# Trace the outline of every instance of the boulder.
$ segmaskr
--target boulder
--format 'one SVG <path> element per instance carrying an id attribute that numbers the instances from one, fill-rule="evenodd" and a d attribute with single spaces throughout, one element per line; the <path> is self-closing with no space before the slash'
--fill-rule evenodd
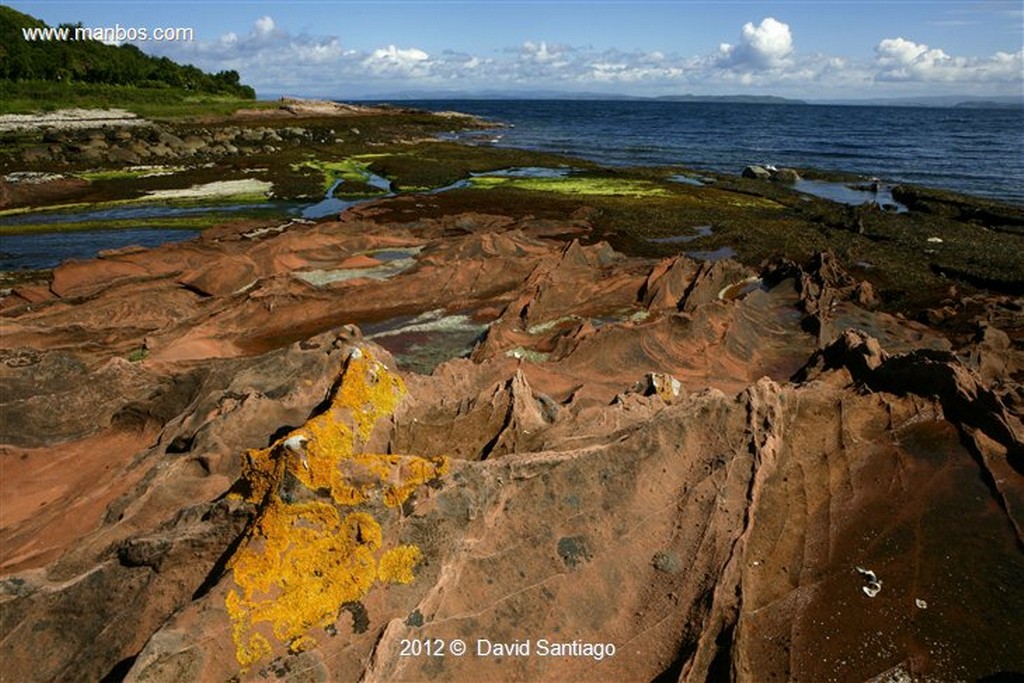
<path id="1" fill-rule="evenodd" d="M 748 165 L 743 170 L 741 175 L 745 178 L 766 180 L 771 178 L 771 173 L 764 167 L 756 165 Z"/>
<path id="2" fill-rule="evenodd" d="M 158 133 L 157 138 L 158 142 L 172 149 L 179 150 L 185 147 L 184 141 L 179 137 L 167 131 Z"/>
<path id="3" fill-rule="evenodd" d="M 23 162 L 28 163 L 33 163 L 52 160 L 52 156 L 49 149 L 44 146 L 35 146 L 24 149 L 21 156 Z"/>
<path id="4" fill-rule="evenodd" d="M 779 168 L 770 172 L 772 181 L 788 184 L 794 184 L 800 180 L 799 174 L 795 169 L 789 168 Z"/>
<path id="5" fill-rule="evenodd" d="M 198 151 L 207 147 L 207 141 L 200 137 L 192 135 L 184 137 L 183 144 L 184 149 Z"/>
<path id="6" fill-rule="evenodd" d="M 126 148 L 141 159 L 148 158 L 151 154 L 151 149 L 149 144 L 145 142 L 136 140 Z"/>
<path id="7" fill-rule="evenodd" d="M 142 158 L 136 153 L 129 149 L 122 147 L 114 147 L 107 152 L 107 159 L 112 162 L 128 164 L 139 164 Z"/>

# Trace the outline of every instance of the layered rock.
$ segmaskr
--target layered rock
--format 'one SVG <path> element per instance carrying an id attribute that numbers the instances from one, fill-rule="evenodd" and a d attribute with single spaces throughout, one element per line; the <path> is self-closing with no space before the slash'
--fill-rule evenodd
<path id="1" fill-rule="evenodd" d="M 1024 651 L 1015 639 L 1024 609 L 1016 578 L 1024 573 L 1020 311 L 1007 298 L 981 303 L 977 336 L 960 345 L 924 325 L 877 311 L 873 295 L 830 254 L 753 271 L 737 263 L 627 257 L 590 238 L 580 220 L 561 226 L 472 213 L 400 225 L 375 224 L 370 207 L 347 221 L 208 235 L 195 242 L 61 266 L 45 296 L 15 292 L 3 303 L 3 518 L 0 594 L 5 675 L 22 680 L 552 680 L 804 680 L 971 679 L 1024 669 Z M 427 375 L 407 371 L 409 354 L 433 343 L 442 361 Z M 459 324 L 485 330 L 470 349 L 443 340 Z"/>

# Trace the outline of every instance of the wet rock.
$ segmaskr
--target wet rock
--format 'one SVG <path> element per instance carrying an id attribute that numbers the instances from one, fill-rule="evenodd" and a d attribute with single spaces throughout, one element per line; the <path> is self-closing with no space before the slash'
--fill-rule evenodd
<path id="1" fill-rule="evenodd" d="M 114 142 L 124 142 L 134 139 L 131 130 L 124 128 L 112 128 L 107 131 L 106 136 L 109 141 Z"/>
<path id="2" fill-rule="evenodd" d="M 42 139 L 44 143 L 62 143 L 67 141 L 68 137 L 64 130 L 57 128 L 50 128 L 44 131 Z"/>
<path id="3" fill-rule="evenodd" d="M 141 162 L 141 157 L 136 153 L 129 149 L 121 147 L 117 147 L 112 149 L 107 153 L 106 157 L 109 161 L 120 164 L 137 164 Z"/>
<path id="4" fill-rule="evenodd" d="M 157 132 L 156 141 L 170 149 L 180 150 L 185 148 L 185 143 L 181 138 L 174 134 L 166 131 Z"/>
<path id="5" fill-rule="evenodd" d="M 151 155 L 150 146 L 148 143 L 141 141 L 135 141 L 130 144 L 127 149 L 141 159 L 145 159 Z"/>
<path id="6" fill-rule="evenodd" d="M 800 180 L 800 175 L 796 170 L 789 168 L 780 168 L 770 171 L 771 180 L 786 184 L 794 184 Z"/>
<path id="7" fill-rule="evenodd" d="M 771 178 L 771 174 L 765 167 L 754 165 L 748 165 L 743 170 L 741 174 L 744 178 L 767 180 Z"/>
<path id="8" fill-rule="evenodd" d="M 187 135 L 182 141 L 182 147 L 184 150 L 199 151 L 207 147 L 207 141 L 202 138 L 195 135 Z"/>
<path id="9" fill-rule="evenodd" d="M 44 146 L 33 146 L 25 149 L 22 153 L 21 158 L 26 163 L 36 163 L 50 160 L 52 157 L 50 150 Z"/>

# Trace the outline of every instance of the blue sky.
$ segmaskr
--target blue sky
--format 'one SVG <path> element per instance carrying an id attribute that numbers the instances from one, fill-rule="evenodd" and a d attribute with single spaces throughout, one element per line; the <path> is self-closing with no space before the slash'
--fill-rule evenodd
<path id="1" fill-rule="evenodd" d="M 992 96 L 1021 95 L 1024 81 L 1024 13 L 1020 2 L 907 0 L 902 2 L 805 0 L 788 2 L 724 1 L 599 2 L 578 0 L 456 1 L 419 0 L 246 2 L 234 0 L 139 0 L 137 1 L 13 2 L 9 5 L 52 24 L 80 21 L 87 26 L 194 27 L 195 41 L 139 44 L 142 49 L 211 70 L 235 69 L 263 95 L 369 97 L 387 93 L 508 91 L 591 92 L 643 95 L 683 94 L 771 94 L 808 98 L 864 98 L 954 94 Z"/>

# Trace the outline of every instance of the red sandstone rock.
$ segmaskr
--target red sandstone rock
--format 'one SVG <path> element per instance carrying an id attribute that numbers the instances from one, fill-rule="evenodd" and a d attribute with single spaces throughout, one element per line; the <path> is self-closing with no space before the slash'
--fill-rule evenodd
<path id="1" fill-rule="evenodd" d="M 183 273 L 178 281 L 183 285 L 205 296 L 225 296 L 242 290 L 254 283 L 256 274 L 256 266 L 251 260 L 243 256 L 233 255 L 217 260 L 197 270 L 187 271 Z"/>
<path id="2" fill-rule="evenodd" d="M 59 297 L 87 296 L 94 294 L 116 282 L 143 277 L 149 273 L 144 267 L 125 262 L 96 259 L 87 261 L 70 261 L 54 269 L 51 290 Z"/>
<path id="3" fill-rule="evenodd" d="M 265 680 L 409 681 L 782 680 L 972 679 L 1024 668 L 1024 649 L 1008 635 L 1022 629 L 1024 446 L 1012 301 L 984 309 L 990 323 L 961 349 L 929 327 L 875 311 L 873 297 L 828 254 L 803 265 L 772 264 L 759 275 L 738 264 L 627 258 L 603 243 L 559 242 L 544 236 L 584 230 L 584 214 L 564 226 L 469 213 L 392 226 L 347 220 L 115 255 L 56 269 L 51 299 L 5 308 L 0 353 L 3 517 L 0 526 L 0 657 L 11 680 Z M 470 322 L 489 325 L 470 356 L 440 362 L 429 375 L 406 371 L 409 356 Z M 238 608 L 246 575 L 267 548 L 283 549 L 284 564 L 269 563 L 253 607 Z M 541 656 L 539 640 L 613 644 L 615 656 Z M 468 656 L 400 656 L 409 640 L 469 644 Z M 531 643 L 531 656 L 475 654 L 478 641 Z M 415 248 L 401 269 L 364 255 L 381 248 Z M 882 590 L 869 598 L 857 567 L 876 573 Z M 349 596 L 308 618 L 304 609 L 325 596 Z M 360 276 L 306 281 L 298 273 L 353 271 Z M 351 456 L 321 471 L 322 458 L 344 451 Z M 302 570 L 287 582 L 276 571 L 285 565 Z M 301 579 L 301 600 L 287 593 Z"/>

